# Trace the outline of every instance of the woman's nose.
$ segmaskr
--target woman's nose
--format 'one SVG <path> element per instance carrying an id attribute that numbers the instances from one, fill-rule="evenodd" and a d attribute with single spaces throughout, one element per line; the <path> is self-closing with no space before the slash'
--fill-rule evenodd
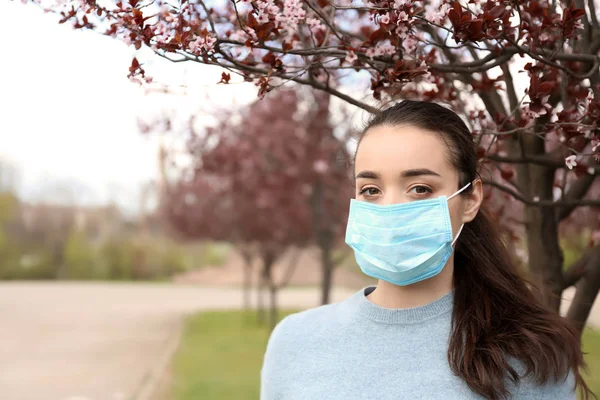
<path id="1" fill-rule="evenodd" d="M 384 205 L 399 204 L 407 201 L 406 198 L 403 193 L 402 193 L 398 191 L 388 191 L 384 197 L 383 198 L 381 204 Z"/>

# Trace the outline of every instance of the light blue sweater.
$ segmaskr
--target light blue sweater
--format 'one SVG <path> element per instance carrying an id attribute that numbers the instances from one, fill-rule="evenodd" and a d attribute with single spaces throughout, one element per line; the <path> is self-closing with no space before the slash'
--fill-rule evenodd
<path id="1" fill-rule="evenodd" d="M 465 400 L 482 398 L 471 391 L 465 383 L 450 371 L 447 356 L 453 298 L 453 292 L 427 305 L 409 309 L 388 309 L 377 306 L 365 297 L 375 288 L 362 290 L 343 302 L 324 306 L 289 316 L 279 323 L 271 335 L 265 356 L 261 377 L 261 400 L 300 400 L 407 399 L 411 400 L 424 399 Z M 508 386 L 513 399 L 536 400 L 547 399 L 556 400 L 575 399 L 573 379 L 570 375 L 568 379 L 540 387 L 524 379 L 518 387 Z"/>

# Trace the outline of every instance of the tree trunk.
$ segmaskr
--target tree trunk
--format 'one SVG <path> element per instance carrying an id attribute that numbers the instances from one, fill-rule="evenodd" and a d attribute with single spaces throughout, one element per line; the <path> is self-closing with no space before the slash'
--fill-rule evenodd
<path id="1" fill-rule="evenodd" d="M 331 258 L 331 248 L 326 246 L 321 248 L 322 275 L 321 296 L 321 304 L 325 305 L 330 302 L 330 295 L 332 283 L 334 265 Z"/>
<path id="2" fill-rule="evenodd" d="M 600 245 L 598 245 L 586 265 L 586 272 L 576 285 L 576 293 L 567 314 L 567 318 L 571 320 L 581 334 L 586 322 L 590 314 L 593 305 L 600 289 Z"/>
<path id="3" fill-rule="evenodd" d="M 251 299 L 252 277 L 252 256 L 246 251 L 242 250 L 241 252 L 244 260 L 243 273 L 244 273 L 243 280 L 243 307 L 244 311 L 248 311 L 251 307 Z"/>
<path id="4" fill-rule="evenodd" d="M 552 309 L 558 312 L 559 310 L 563 285 L 562 273 L 563 259 L 563 254 L 559 244 L 558 223 L 555 216 L 556 214 L 553 209 L 548 207 L 540 208 L 528 207 L 526 213 L 528 222 L 526 229 L 529 258 L 529 266 L 533 281 L 540 293 L 541 301 Z"/>
<path id="5" fill-rule="evenodd" d="M 278 321 L 278 315 L 277 292 L 277 285 L 271 284 L 269 289 L 270 297 L 270 302 L 269 323 L 271 332 L 275 327 Z"/>
<path id="6" fill-rule="evenodd" d="M 244 264 L 244 271 L 243 294 L 243 310 L 248 311 L 251 307 L 251 290 L 252 284 L 251 280 L 252 276 L 252 264 Z"/>
<path id="7" fill-rule="evenodd" d="M 533 282 L 540 291 L 541 301 L 555 311 L 559 312 L 562 291 L 564 286 L 562 270 L 563 264 L 563 254 L 559 242 L 558 220 L 556 216 L 556 210 L 551 207 L 527 207 L 525 211 L 526 233 L 529 257 L 529 265 Z M 530 165 L 528 183 L 530 187 L 532 198 L 536 196 L 542 199 L 548 200 L 553 198 L 554 169 L 540 166 Z"/>
<path id="8" fill-rule="evenodd" d="M 257 297 L 257 323 L 263 326 L 266 319 L 266 315 L 265 305 L 263 299 L 264 290 L 266 286 L 264 277 L 261 273 L 256 293 Z"/>

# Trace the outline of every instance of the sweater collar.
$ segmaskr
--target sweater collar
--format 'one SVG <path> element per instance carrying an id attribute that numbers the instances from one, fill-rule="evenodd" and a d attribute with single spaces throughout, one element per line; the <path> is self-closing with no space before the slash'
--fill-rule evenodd
<path id="1" fill-rule="evenodd" d="M 394 309 L 380 307 L 369 300 L 367 296 L 376 289 L 375 285 L 362 289 L 349 299 L 361 315 L 376 322 L 391 324 L 409 324 L 422 322 L 451 312 L 453 307 L 454 290 L 440 298 L 428 304 L 421 306 L 412 308 Z"/>

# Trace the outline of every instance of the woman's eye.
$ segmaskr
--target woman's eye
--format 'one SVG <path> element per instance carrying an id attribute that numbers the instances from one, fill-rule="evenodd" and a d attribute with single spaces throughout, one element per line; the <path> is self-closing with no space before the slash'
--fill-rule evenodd
<path id="1" fill-rule="evenodd" d="M 432 191 L 429 187 L 425 186 L 416 186 L 412 188 L 411 191 L 412 192 L 416 194 L 423 194 L 432 193 Z"/>
<path id="2" fill-rule="evenodd" d="M 361 195 L 365 194 L 368 196 L 374 196 L 378 194 L 380 190 L 374 187 L 368 187 L 363 189 L 358 193 Z"/>

